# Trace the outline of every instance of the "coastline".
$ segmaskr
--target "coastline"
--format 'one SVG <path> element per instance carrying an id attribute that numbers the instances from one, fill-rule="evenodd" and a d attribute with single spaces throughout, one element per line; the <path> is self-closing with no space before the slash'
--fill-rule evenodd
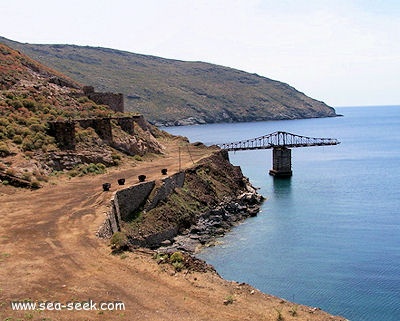
<path id="1" fill-rule="evenodd" d="M 197 248 L 212 243 L 215 238 L 223 235 L 234 226 L 248 217 L 256 216 L 264 199 L 251 184 L 238 166 L 234 166 L 230 163 L 228 153 L 221 150 L 213 150 L 211 155 L 185 169 L 171 175 L 166 176 L 160 180 L 151 180 L 121 188 L 113 194 L 105 220 L 98 230 L 97 235 L 102 238 L 111 238 L 115 233 L 119 233 L 128 241 L 118 247 L 127 247 L 133 250 L 137 247 L 144 247 L 169 252 L 178 250 L 192 253 L 196 252 Z"/>
<path id="2" fill-rule="evenodd" d="M 247 218 L 256 216 L 265 198 L 257 192 L 257 190 L 251 183 L 248 178 L 243 175 L 239 166 L 234 166 L 230 163 L 227 152 L 222 151 L 213 152 L 213 156 L 220 155 L 239 173 L 244 185 L 244 192 L 237 196 L 228 198 L 196 217 L 197 221 L 193 223 L 190 227 L 183 230 L 176 229 L 176 235 L 172 237 L 169 233 L 163 234 L 169 236 L 162 240 L 158 240 L 158 244 L 143 242 L 133 242 L 126 248 L 131 252 L 146 252 L 155 258 L 158 264 L 171 275 L 176 275 L 183 271 L 184 274 L 193 273 L 204 273 L 214 275 L 223 282 L 234 286 L 238 289 L 246 289 L 245 292 L 250 294 L 259 293 L 264 296 L 278 300 L 280 305 L 288 307 L 287 313 L 293 317 L 297 315 L 298 310 L 313 316 L 320 312 L 324 317 L 320 320 L 326 320 L 327 315 L 330 320 L 347 321 L 347 319 L 340 317 L 336 317 L 327 314 L 319 308 L 300 305 L 294 303 L 283 299 L 274 297 L 260 291 L 249 284 L 226 280 L 219 275 L 217 270 L 207 262 L 195 256 L 202 248 L 217 245 L 219 239 L 234 227 L 242 222 Z M 183 259 L 182 264 L 182 268 L 177 269 L 166 266 L 165 263 L 172 263 L 171 258 L 175 253 L 182 253 Z M 224 305 L 231 304 L 230 300 L 223 300 Z M 209 163 L 208 158 L 204 158 L 201 163 Z M 184 172 L 193 172 L 193 168 L 188 168 Z M 151 234 L 147 239 L 153 239 Z M 149 249 L 144 251 L 143 247 Z M 308 317 L 307 320 L 313 320 Z"/>
<path id="3" fill-rule="evenodd" d="M 168 240 L 164 241 L 158 249 L 158 251 L 165 252 L 183 251 L 194 255 L 204 247 L 212 246 L 222 237 L 234 227 L 242 222 L 246 219 L 257 215 L 264 199 L 251 184 L 247 179 L 246 188 L 247 191 L 232 199 L 223 201 L 208 211 L 202 213 L 197 222 L 174 237 L 173 241 Z"/>
<path id="4" fill-rule="evenodd" d="M 176 121 L 149 120 L 149 122 L 153 125 L 161 129 L 164 127 L 176 127 L 183 126 L 202 125 L 215 124 L 234 123 L 257 122 L 267 121 L 288 120 L 314 119 L 321 118 L 327 118 L 342 117 L 342 114 L 337 114 L 335 110 L 334 114 L 318 114 L 310 116 L 288 115 L 278 115 L 275 117 L 268 116 L 266 117 L 253 116 L 255 117 L 243 117 L 241 118 L 237 117 L 233 120 L 227 119 L 216 120 L 204 119 L 197 117 L 189 117 L 184 119 L 180 119 Z"/>
<path id="5" fill-rule="evenodd" d="M 3 220 L 0 230 L 2 236 L 1 253 L 7 253 L 2 258 L 0 273 L 0 301 L 6 303 L 0 311 L 1 318 L 24 318 L 27 311 L 11 311 L 10 302 L 27 298 L 34 303 L 41 300 L 64 302 L 72 300 L 83 301 L 90 298 L 96 301 L 123 301 L 127 308 L 124 312 L 66 311 L 41 311 L 40 318 L 63 320 L 115 320 L 175 320 L 178 315 L 181 320 L 275 320 L 279 314 L 289 321 L 295 311 L 298 321 L 345 320 L 340 317 L 334 317 L 316 308 L 301 306 L 263 293 L 246 284 L 226 281 L 212 271 L 183 270 L 178 273 L 171 265 L 158 263 L 154 258 L 154 251 L 138 248 L 133 251 L 111 255 L 109 241 L 96 238 L 95 232 L 104 220 L 104 216 L 112 193 L 101 191 L 101 184 L 105 181 L 114 182 L 123 175 L 128 182 L 136 181 L 138 173 L 146 172 L 149 179 L 163 179 L 160 170 L 167 162 L 171 174 L 179 171 L 174 153 L 170 158 L 156 158 L 151 162 L 143 162 L 134 167 L 128 166 L 97 176 L 76 177 L 71 180 L 55 178 L 39 190 L 33 191 L 2 187 L 0 196 L 2 201 L 1 213 Z M 186 169 L 193 163 L 188 156 L 181 161 Z M 205 150 L 196 160 L 202 159 L 209 152 Z M 32 311 L 33 319 L 40 315 Z"/>

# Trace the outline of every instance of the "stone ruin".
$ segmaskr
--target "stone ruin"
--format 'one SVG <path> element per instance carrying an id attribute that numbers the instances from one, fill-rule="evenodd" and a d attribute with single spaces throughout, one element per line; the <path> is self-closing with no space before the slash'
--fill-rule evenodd
<path id="1" fill-rule="evenodd" d="M 75 127 L 77 123 L 83 128 L 93 128 L 99 137 L 103 140 L 110 143 L 113 139 L 111 121 L 115 120 L 121 128 L 123 130 L 130 135 L 134 135 L 134 124 L 136 121 L 141 128 L 144 121 L 142 114 L 138 116 L 124 117 L 116 117 L 94 118 L 80 119 L 61 121 L 57 121 L 49 122 L 49 129 L 48 134 L 56 138 L 56 142 L 60 149 L 65 150 L 74 150 L 76 146 L 76 131 Z"/>
<path id="2" fill-rule="evenodd" d="M 57 145 L 63 150 L 75 150 L 76 144 L 76 131 L 75 127 L 77 123 L 83 128 L 93 128 L 99 137 L 110 144 L 113 140 L 111 121 L 115 120 L 122 130 L 130 135 L 134 135 L 134 123 L 135 123 L 144 130 L 148 130 L 148 125 L 143 116 L 138 114 L 137 116 L 121 117 L 88 118 L 84 119 L 79 119 L 49 122 L 49 135 L 55 137 Z M 124 112 L 124 97 L 122 93 L 96 92 L 95 91 L 93 86 L 83 86 L 83 94 L 96 103 L 107 105 L 115 112 Z"/>
<path id="3" fill-rule="evenodd" d="M 124 97 L 122 93 L 100 92 L 95 92 L 94 87 L 92 86 L 84 86 L 83 88 L 83 92 L 85 96 L 86 96 L 91 100 L 95 102 L 96 104 L 107 105 L 111 108 L 110 109 L 116 112 L 124 112 Z"/>

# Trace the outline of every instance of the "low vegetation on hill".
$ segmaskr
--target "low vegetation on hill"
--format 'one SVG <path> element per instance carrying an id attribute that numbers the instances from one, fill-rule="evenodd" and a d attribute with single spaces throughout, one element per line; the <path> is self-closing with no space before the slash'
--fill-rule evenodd
<path id="1" fill-rule="evenodd" d="M 68 158 L 65 151 L 60 150 L 55 138 L 49 134 L 49 122 L 56 121 L 68 121 L 85 118 L 101 118 L 119 115 L 105 105 L 98 105 L 85 96 L 79 84 L 65 76 L 31 59 L 25 55 L 0 43 L 0 171 L 11 178 L 17 178 L 27 181 L 36 182 L 44 179 L 56 170 L 60 170 L 60 157 Z M 141 128 L 136 128 L 136 137 L 132 137 L 121 130 L 116 123 L 112 122 L 115 144 L 111 145 L 101 139 L 92 128 L 82 128 L 76 125 L 76 138 L 77 142 L 74 159 L 69 154 L 69 169 L 93 172 L 102 171 L 103 167 L 117 164 L 121 157 L 121 150 L 125 153 L 128 149 L 132 155 L 140 149 L 128 145 L 141 145 L 141 152 L 150 151 L 160 151 L 161 146 L 157 146 L 154 139 L 150 143 L 148 137 Z M 10 179 L 3 177 L 2 184 L 10 183 Z"/>
<path id="2" fill-rule="evenodd" d="M 69 45 L 23 44 L 0 37 L 0 41 L 27 54 L 37 60 L 62 72 L 80 83 L 93 85 L 97 90 L 119 92 L 125 95 L 126 110 L 136 111 L 144 115 L 151 122 L 158 125 L 175 125 L 222 122 L 230 122 L 325 117 L 336 116 L 334 109 L 321 102 L 311 98 L 284 83 L 235 69 L 202 62 L 189 62 L 174 60 L 110 49 Z"/>
<path id="3" fill-rule="evenodd" d="M 207 243 L 205 230 L 214 229 L 216 237 L 236 222 L 236 215 L 254 208 L 253 198 L 248 199 L 249 184 L 239 169 L 229 164 L 224 153 L 209 155 L 212 149 L 200 144 L 194 144 L 199 154 L 181 155 L 180 143 L 185 138 L 172 136 L 159 130 L 142 119 L 131 134 L 127 133 L 116 120 L 120 116 L 105 105 L 97 104 L 85 96 L 80 84 L 19 52 L 0 43 L 0 177 L 2 204 L 2 223 L 0 227 L 4 251 L 0 258 L 2 265 L 0 272 L 1 285 L 0 296 L 1 303 L 0 318 L 4 320 L 40 320 L 126 319 L 173 320 L 178 315 L 188 320 L 212 318 L 218 320 L 279 320 L 296 318 L 296 320 L 345 320 L 341 318 L 330 316 L 316 308 L 295 305 L 284 300 L 266 295 L 243 283 L 224 281 L 207 265 L 180 251 L 169 254 L 163 254 L 141 250 L 116 256 L 107 255 L 104 242 L 97 238 L 93 233 L 104 218 L 99 214 L 108 208 L 110 194 L 97 191 L 104 178 L 115 180 L 123 171 L 110 171 L 104 175 L 78 179 L 69 184 L 62 180 L 32 193 L 4 186 L 8 184 L 36 188 L 51 176 L 63 171 L 71 176 L 105 173 L 107 166 L 114 166 L 129 157 L 136 160 L 137 167 L 125 166 L 123 174 L 132 182 L 138 172 L 145 172 L 152 180 L 160 176 L 160 168 L 177 169 L 181 170 L 181 159 L 187 174 L 184 185 L 159 202 L 157 208 L 133 213 L 129 221 L 122 222 L 123 231 L 115 233 L 110 243 L 115 253 L 126 249 L 128 238 L 138 235 L 157 233 L 159 227 L 186 229 L 190 239 L 196 239 L 203 244 Z M 23 303 L 64 302 L 82 303 L 87 297 L 126 304 L 124 311 L 58 311 L 52 310 L 13 311 L 9 303 L 18 300 Z M 50 132 L 50 123 L 74 123 L 76 143 L 71 150 L 64 149 Z M 112 140 L 101 138 L 94 127 L 82 125 L 85 121 L 93 124 L 93 119 L 111 121 Z M 152 157 L 153 162 L 141 162 L 141 156 L 150 153 L 163 153 L 162 140 L 170 150 L 161 157 Z M 207 224 L 199 224 L 200 218 L 208 220 Z"/>

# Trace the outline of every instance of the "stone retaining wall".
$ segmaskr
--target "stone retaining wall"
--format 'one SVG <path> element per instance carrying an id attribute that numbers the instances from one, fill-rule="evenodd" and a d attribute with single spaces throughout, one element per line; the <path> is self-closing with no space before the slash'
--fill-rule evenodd
<path id="1" fill-rule="evenodd" d="M 153 189 L 155 185 L 155 181 L 151 181 L 149 182 L 145 182 L 134 185 L 126 189 L 121 190 L 115 193 L 113 201 L 114 201 L 117 212 L 118 217 L 123 220 L 127 220 L 132 213 L 138 210 L 142 206 L 143 206 L 149 195 Z"/>
<path id="2" fill-rule="evenodd" d="M 145 210 L 149 210 L 157 206 L 159 202 L 165 199 L 178 187 L 182 187 L 184 183 L 185 173 L 183 172 L 179 172 L 171 176 L 165 178 L 160 181 L 160 184 L 156 184 L 156 181 L 143 182 L 115 192 L 110 202 L 109 210 L 106 214 L 107 217 L 96 234 L 100 237 L 109 238 L 114 233 L 120 231 L 121 227 L 121 222 L 127 220 L 138 211 L 142 208 Z M 149 239 L 149 244 L 139 244 L 142 246 L 150 246 L 150 244 L 156 243 L 160 239 L 164 240 L 166 236 L 174 235 L 178 232 L 173 229 L 173 231 L 164 231 L 159 235 L 152 235 Z"/>
<path id="3" fill-rule="evenodd" d="M 157 206 L 160 201 L 164 200 L 173 192 L 175 188 L 179 187 L 183 187 L 185 176 L 185 172 L 179 172 L 175 174 L 162 180 L 162 184 L 154 189 L 147 202 L 144 208 L 147 211 L 149 211 Z"/>
<path id="4" fill-rule="evenodd" d="M 143 210 L 141 227 L 129 229 L 128 237 L 130 245 L 144 247 L 154 248 L 162 246 L 162 250 L 169 251 L 183 250 L 190 252 L 196 251 L 199 246 L 212 243 L 215 238 L 222 235 L 233 226 L 248 217 L 257 215 L 263 198 L 243 175 L 240 168 L 230 164 L 228 153 L 221 151 L 214 154 L 194 167 L 172 175 L 161 180 L 142 183 L 115 192 L 106 215 L 106 220 L 97 233 L 99 237 L 108 238 L 112 237 L 113 233 L 127 231 L 123 225 L 123 221 L 129 222 L 136 218 Z M 186 189 L 182 189 L 176 194 L 179 199 L 189 202 L 188 208 L 183 208 L 174 202 L 170 197 L 177 188 L 182 188 L 187 183 Z M 190 202 L 197 203 L 196 208 L 190 207 Z M 203 166 L 205 171 L 196 171 Z M 219 180 L 213 184 L 212 180 Z M 191 217 L 185 217 L 186 213 Z"/>

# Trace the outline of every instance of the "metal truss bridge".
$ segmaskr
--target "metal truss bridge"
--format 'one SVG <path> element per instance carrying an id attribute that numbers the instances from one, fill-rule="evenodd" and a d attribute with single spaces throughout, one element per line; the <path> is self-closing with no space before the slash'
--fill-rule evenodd
<path id="1" fill-rule="evenodd" d="M 324 146 L 329 145 L 336 145 L 341 143 L 337 139 L 329 138 L 318 138 L 303 136 L 281 131 L 276 131 L 276 132 L 256 138 L 240 141 L 229 143 L 219 144 L 218 146 L 222 149 L 230 151 L 246 150 L 265 149 L 270 149 L 278 147 L 284 147 L 288 148 L 299 147 Z"/>
<path id="2" fill-rule="evenodd" d="M 229 143 L 221 144 L 217 145 L 221 148 L 228 151 L 252 150 L 263 149 L 273 149 L 273 169 L 269 171 L 271 175 L 279 177 L 288 177 L 292 176 L 291 163 L 291 152 L 290 148 L 299 147 L 325 146 L 337 145 L 341 143 L 337 139 L 329 138 L 318 138 L 303 136 L 281 131 L 278 131 L 273 133 L 259 137 L 251 139 Z"/>

